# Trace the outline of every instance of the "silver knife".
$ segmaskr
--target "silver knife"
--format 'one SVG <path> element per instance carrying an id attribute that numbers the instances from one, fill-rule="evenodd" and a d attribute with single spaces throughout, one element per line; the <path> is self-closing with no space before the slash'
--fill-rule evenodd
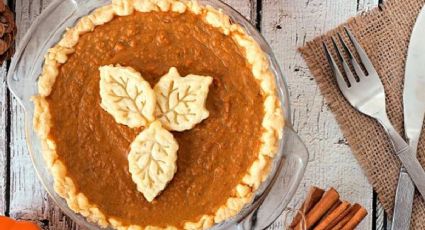
<path id="1" fill-rule="evenodd" d="M 425 5 L 419 15 L 414 26 L 408 49 L 408 54 L 406 64 L 403 98 L 405 135 L 412 150 L 415 155 L 417 150 L 418 144 L 422 129 L 425 111 Z M 391 230 L 406 230 L 410 229 L 410 223 L 415 187 L 404 167 L 402 167 L 400 173 L 396 194 L 394 212 Z"/>

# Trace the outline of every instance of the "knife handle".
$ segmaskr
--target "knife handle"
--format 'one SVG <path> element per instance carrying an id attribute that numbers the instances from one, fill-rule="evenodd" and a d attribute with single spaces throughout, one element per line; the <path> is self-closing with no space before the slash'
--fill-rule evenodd
<path id="1" fill-rule="evenodd" d="M 402 165 L 400 171 L 397 189 L 395 199 L 395 203 L 392 223 L 391 228 L 393 230 L 410 230 L 410 225 L 413 203 L 414 196 L 415 192 L 415 187 L 412 181 L 405 168 Z M 416 156 L 416 153 L 420 136 L 420 132 L 416 133 L 409 132 L 411 134 L 406 136 L 408 136 L 409 145 L 413 151 L 414 156 Z"/>
<path id="2" fill-rule="evenodd" d="M 414 184 L 403 166 L 400 172 L 396 195 L 393 218 L 392 223 L 391 230 L 410 230 L 410 225 L 412 209 L 415 189 Z"/>

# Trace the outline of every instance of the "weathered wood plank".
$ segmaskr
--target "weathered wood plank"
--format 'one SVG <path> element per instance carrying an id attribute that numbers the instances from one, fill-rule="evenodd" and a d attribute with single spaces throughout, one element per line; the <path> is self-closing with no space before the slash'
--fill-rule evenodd
<path id="1" fill-rule="evenodd" d="M 69 218 L 64 216 L 62 213 L 50 199 L 38 179 L 33 168 L 26 145 L 24 131 L 24 120 L 23 111 L 20 107 L 15 99 L 11 98 L 10 102 L 11 108 L 11 140 L 10 144 L 11 156 L 11 161 L 10 174 L 11 178 L 10 197 L 10 216 L 19 219 L 23 219 L 36 221 L 44 229 L 75 229 L 75 225 Z M 42 0 L 15 0 L 16 21 L 18 28 L 17 40 L 18 44 L 21 39 L 35 18 L 40 14 L 42 9 L 47 6 L 50 1 Z"/>
<path id="2" fill-rule="evenodd" d="M 9 109 L 8 98 L 8 93 L 6 84 L 7 64 L 8 63 L 4 63 L 0 69 L 0 76 L 1 80 L 0 85 L 0 215 L 6 214 L 7 208 L 7 200 L 8 178 L 8 142 L 7 144 L 8 138 L 8 113 Z"/>
<path id="3" fill-rule="evenodd" d="M 381 203 L 378 201 L 376 192 L 375 194 L 374 192 L 375 211 L 374 216 L 375 220 L 375 226 L 377 230 L 383 230 L 390 229 L 391 227 L 390 219 L 387 219 L 387 216 L 383 207 Z"/>
<path id="4" fill-rule="evenodd" d="M 372 213 L 372 203 L 373 191 L 346 143 L 332 114 L 327 107 L 312 76 L 297 49 L 308 41 L 343 22 L 351 16 L 355 16 L 358 11 L 377 4 L 374 0 L 351 1 L 339 0 L 324 0 L 320 1 L 302 0 L 297 1 L 287 0 L 263 0 L 261 26 L 262 32 L 272 47 L 289 85 L 292 109 L 292 116 L 294 127 L 308 145 L 311 159 L 304 179 L 291 205 L 293 207 L 303 199 L 308 188 L 312 185 L 316 185 L 326 188 L 332 186 L 336 188 L 344 199 L 359 203 L 366 207 L 370 214 Z M 363 221 L 359 229 L 371 229 L 373 215 L 368 215 L 367 219 Z M 272 229 L 280 229 L 282 225 L 278 220 Z"/>
<path id="5" fill-rule="evenodd" d="M 0 125 L 0 215 L 4 215 L 8 214 L 8 200 L 9 178 L 8 171 L 9 163 L 8 142 L 9 138 L 8 134 L 9 124 L 8 126 L 9 116 L 9 104 L 8 100 L 9 96 L 6 80 L 8 62 L 4 62 L 0 69 Z M 3 0 L 4 3 L 7 4 L 7 0 Z"/>
<path id="6" fill-rule="evenodd" d="M 8 64 L 8 62 L 4 62 L 0 69 L 0 125 L 0 215 L 8 214 L 8 201 L 9 177 L 8 173 L 9 161 L 9 149 L 8 144 L 9 138 L 8 134 L 9 126 L 9 103 L 8 101 L 9 95 L 7 87 L 6 79 Z M 7 0 L 3 0 L 4 3 L 7 4 Z"/>
<path id="7" fill-rule="evenodd" d="M 42 211 L 37 207 L 41 207 L 44 199 L 44 195 L 41 186 L 36 177 L 26 146 L 23 126 L 24 122 L 23 111 L 18 104 L 16 100 L 12 97 L 10 102 L 11 106 L 11 140 L 10 144 L 11 154 L 11 180 L 10 215 L 15 218 L 35 220 L 37 216 L 42 216 Z M 27 12 L 31 12 L 27 4 L 23 3 L 23 1 L 16 1 L 15 4 L 16 22 L 18 27 L 17 42 L 17 46 L 30 24 L 31 20 L 33 20 Z"/>

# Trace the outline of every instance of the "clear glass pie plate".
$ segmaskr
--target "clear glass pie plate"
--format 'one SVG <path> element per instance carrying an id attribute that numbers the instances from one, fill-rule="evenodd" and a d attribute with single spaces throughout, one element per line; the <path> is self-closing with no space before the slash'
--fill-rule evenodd
<path id="1" fill-rule="evenodd" d="M 31 97 L 37 93 L 37 80 L 42 68 L 44 56 L 48 48 L 52 46 L 59 41 L 66 28 L 72 26 L 76 20 L 102 5 L 109 4 L 111 0 L 57 0 L 52 2 L 34 22 L 22 40 L 12 61 L 7 79 L 8 85 L 11 91 L 25 111 L 25 131 L 27 144 L 34 166 L 39 177 L 46 190 L 61 209 L 69 216 L 80 225 L 90 229 L 101 229 L 96 225 L 89 222 L 82 216 L 73 212 L 67 205 L 65 200 L 58 196 L 53 189 L 53 179 L 43 158 L 40 141 L 33 129 L 33 118 L 34 108 Z M 243 26 L 246 30 L 260 45 L 268 57 L 272 70 L 275 76 L 278 92 L 286 121 L 283 137 L 280 141 L 279 151 L 273 161 L 271 173 L 268 178 L 257 191 L 251 203 L 246 205 L 238 215 L 220 224 L 214 226 L 213 229 L 262 229 L 274 222 L 288 205 L 302 179 L 308 160 L 308 152 L 304 145 L 295 132 L 291 128 L 289 100 L 287 88 L 284 79 L 270 47 L 258 31 L 241 15 L 234 9 L 218 0 L 200 0 L 200 4 L 206 4 L 222 10 L 235 22 Z"/>

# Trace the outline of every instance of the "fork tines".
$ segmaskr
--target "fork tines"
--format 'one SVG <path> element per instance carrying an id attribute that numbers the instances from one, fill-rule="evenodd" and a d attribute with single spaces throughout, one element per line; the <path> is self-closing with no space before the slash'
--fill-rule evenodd
<path id="1" fill-rule="evenodd" d="M 349 88 L 353 83 L 358 82 L 350 68 L 351 64 L 359 79 L 363 78 L 372 74 L 376 72 L 371 62 L 363 48 L 362 48 L 348 28 L 344 27 L 344 30 L 348 37 L 351 43 L 355 49 L 365 69 L 364 72 L 361 66 L 358 62 L 347 44 L 344 40 L 340 33 L 337 34 L 338 39 L 343 49 L 342 51 L 338 46 L 336 39 L 332 36 L 331 39 L 332 43 L 337 55 L 338 59 L 341 63 L 347 79 L 347 83 L 344 79 L 344 77 L 339 68 L 337 63 L 333 57 L 328 47 L 324 41 L 323 46 L 328 60 L 333 72 L 334 72 L 338 84 L 340 88 Z M 344 57 L 344 52 L 349 60 L 349 64 Z"/>
<path id="2" fill-rule="evenodd" d="M 347 81 L 346 81 L 330 51 L 327 45 L 323 42 L 324 49 L 337 83 L 341 92 L 351 105 L 361 112 L 371 116 L 377 112 L 385 111 L 385 91 L 383 85 L 377 72 L 373 66 L 365 51 L 356 40 L 351 32 L 346 28 L 344 28 L 345 32 L 358 55 L 361 63 L 359 64 L 349 47 L 340 34 L 337 34 L 338 39 L 342 46 L 347 58 L 344 58 L 344 54 L 338 46 L 336 39 L 333 36 L 331 39 L 339 61 L 342 65 Z M 357 80 L 350 68 L 351 64 L 358 78 Z M 366 71 L 363 71 L 361 64 L 363 65 Z"/>

